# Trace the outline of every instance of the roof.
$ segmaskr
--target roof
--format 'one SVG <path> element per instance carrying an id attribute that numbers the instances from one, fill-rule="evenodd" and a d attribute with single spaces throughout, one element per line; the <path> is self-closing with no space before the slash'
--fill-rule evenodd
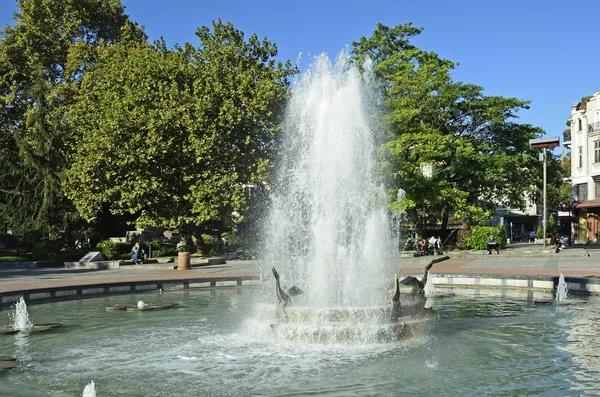
<path id="1" fill-rule="evenodd" d="M 599 208 L 600 206 L 600 199 L 596 199 L 592 200 L 586 200 L 581 202 L 574 207 L 576 208 Z"/>

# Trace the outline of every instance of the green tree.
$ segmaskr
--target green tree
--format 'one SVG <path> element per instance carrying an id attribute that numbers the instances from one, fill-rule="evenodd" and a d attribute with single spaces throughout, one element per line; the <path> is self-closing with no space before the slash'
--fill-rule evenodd
<path id="1" fill-rule="evenodd" d="M 87 45 L 91 46 L 118 41 L 123 33 L 128 31 L 143 35 L 139 29 L 130 23 L 119 0 L 19 0 L 14 26 L 5 26 L 0 37 L 0 158 L 0 224 L 23 238 L 32 240 L 40 237 L 57 236 L 67 231 L 67 225 L 79 220 L 71 202 L 64 197 L 61 185 L 69 161 L 68 154 L 71 145 L 64 115 L 71 98 L 68 88 L 70 82 L 80 78 L 85 69 L 80 69 L 75 73 L 67 73 L 73 47 Z"/>
<path id="2" fill-rule="evenodd" d="M 243 33 L 228 23 L 216 21 L 211 29 L 203 27 L 196 32 L 200 42 L 198 47 L 187 44 L 168 49 L 162 40 L 151 45 L 143 42 L 108 45 L 100 48 L 94 69 L 83 76 L 76 98 L 77 102 L 67 115 L 76 134 L 81 140 L 71 168 L 67 171 L 66 192 L 86 220 L 94 220 L 105 205 L 115 214 L 136 214 L 137 224 L 181 228 L 216 220 L 231 221 L 233 211 L 244 213 L 248 186 L 263 183 L 270 168 L 286 98 L 290 94 L 288 77 L 297 71 L 288 63 L 284 64 L 273 61 L 278 51 L 276 45 L 253 35 L 246 41 Z"/>
<path id="3" fill-rule="evenodd" d="M 539 178 L 535 171 L 536 154 L 529 148 L 528 140 L 542 135 L 540 128 L 516 122 L 518 111 L 528 108 L 529 102 L 515 98 L 483 95 L 483 87 L 454 81 L 450 75 L 456 64 L 440 58 L 437 54 L 417 49 L 409 40 L 421 33 L 422 29 L 416 28 L 409 23 L 392 28 L 379 24 L 371 37 L 364 37 L 354 43 L 353 54 L 360 61 L 367 57 L 373 60 L 375 73 L 380 78 L 382 111 L 389 134 L 381 149 L 386 162 L 382 170 L 391 188 L 390 195 L 395 201 L 397 189 L 403 188 L 407 194 L 401 204 L 416 224 L 433 215 L 442 214 L 442 227 L 445 228 L 450 214 L 459 219 L 474 221 L 488 218 L 495 205 L 500 204 L 522 209 L 526 203 L 524 193 L 534 194 Z"/>

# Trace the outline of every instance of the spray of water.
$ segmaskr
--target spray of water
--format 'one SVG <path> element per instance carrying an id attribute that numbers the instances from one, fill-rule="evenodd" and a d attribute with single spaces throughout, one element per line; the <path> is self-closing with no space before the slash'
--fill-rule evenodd
<path id="1" fill-rule="evenodd" d="M 92 381 L 87 385 L 86 385 L 83 392 L 82 397 L 96 397 L 96 390 L 94 381 Z"/>
<path id="2" fill-rule="evenodd" d="M 27 306 L 23 297 L 21 297 L 19 301 L 15 304 L 15 311 L 8 314 L 10 318 L 11 327 L 18 330 L 25 331 L 33 327 L 33 323 L 29 316 L 29 314 L 27 310 Z"/>
<path id="3" fill-rule="evenodd" d="M 568 294 L 568 288 L 564 278 L 564 276 L 561 272 L 559 279 L 559 282 L 557 287 L 556 296 L 556 300 L 557 302 L 561 302 L 567 300 Z"/>
<path id="4" fill-rule="evenodd" d="M 386 209 L 386 194 L 382 186 L 377 183 L 374 158 L 374 135 L 369 123 L 371 96 L 368 88 L 371 82 L 370 65 L 365 65 L 363 73 L 350 61 L 347 53 L 341 53 L 333 65 L 325 54 L 317 57 L 312 65 L 294 85 L 294 94 L 287 114 L 282 156 L 277 181 L 274 186 L 273 207 L 267 222 L 265 258 L 273 263 L 279 269 L 284 283 L 294 283 L 306 291 L 306 307 L 360 307 L 381 305 L 387 301 L 376 292 L 392 280 L 398 257 L 389 213 Z"/>
<path id="5" fill-rule="evenodd" d="M 424 291 L 425 296 L 431 296 L 435 295 L 436 289 L 435 291 L 435 287 L 428 272 L 428 275 Z"/>
<path id="6" fill-rule="evenodd" d="M 143 308 L 144 310 L 145 304 L 142 300 L 141 300 L 137 302 L 137 305 L 138 309 L 142 310 Z"/>

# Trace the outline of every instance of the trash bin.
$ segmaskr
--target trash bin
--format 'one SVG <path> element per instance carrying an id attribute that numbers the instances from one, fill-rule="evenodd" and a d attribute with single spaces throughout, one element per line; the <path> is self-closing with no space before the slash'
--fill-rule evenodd
<path id="1" fill-rule="evenodd" d="M 178 257 L 178 264 L 177 269 L 180 270 L 189 270 L 191 269 L 190 262 L 190 253 L 188 252 L 179 252 Z"/>

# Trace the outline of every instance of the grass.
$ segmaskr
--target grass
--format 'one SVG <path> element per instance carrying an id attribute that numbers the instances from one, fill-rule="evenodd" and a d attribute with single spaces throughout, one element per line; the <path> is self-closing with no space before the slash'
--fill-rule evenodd
<path id="1" fill-rule="evenodd" d="M 1 256 L 0 257 L 0 262 L 6 262 L 23 261 L 28 259 L 20 256 L 8 255 L 3 255 Z"/>

